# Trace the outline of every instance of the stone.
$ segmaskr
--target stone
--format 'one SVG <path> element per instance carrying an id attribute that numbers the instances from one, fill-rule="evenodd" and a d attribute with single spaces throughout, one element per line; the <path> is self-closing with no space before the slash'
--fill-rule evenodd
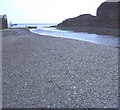
<path id="1" fill-rule="evenodd" d="M 3 29 L 8 28 L 7 20 L 7 16 L 5 15 L 0 15 L 0 29 Z"/>

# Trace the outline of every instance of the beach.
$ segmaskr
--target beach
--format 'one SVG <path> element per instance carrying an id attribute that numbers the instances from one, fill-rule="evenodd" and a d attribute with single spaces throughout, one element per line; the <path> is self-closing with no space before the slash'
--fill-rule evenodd
<path id="1" fill-rule="evenodd" d="M 50 36 L 39 35 L 32 33 L 27 29 L 3 29 L 2 32 L 3 36 L 2 37 L 2 87 L 3 91 L 2 96 L 3 104 L 3 108 L 43 108 L 41 107 L 48 108 L 82 108 L 118 108 L 118 48 L 110 46 L 102 45 L 81 41 L 70 39 L 61 38 L 57 38 Z"/>

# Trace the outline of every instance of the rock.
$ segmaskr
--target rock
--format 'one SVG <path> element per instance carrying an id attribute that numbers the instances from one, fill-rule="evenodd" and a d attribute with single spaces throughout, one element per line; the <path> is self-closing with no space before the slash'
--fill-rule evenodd
<path id="1" fill-rule="evenodd" d="M 92 22 L 96 20 L 95 16 L 93 16 L 89 14 L 83 14 L 85 15 L 81 15 L 74 18 L 71 18 L 67 19 L 60 24 L 57 25 L 60 26 L 77 26 L 75 25 L 79 26 L 86 25 L 91 25 L 91 21 Z"/>
<path id="2" fill-rule="evenodd" d="M 56 26 L 59 27 L 63 27 L 74 26 L 81 27 L 85 26 L 92 27 L 98 27 L 113 28 L 118 28 L 118 21 L 119 21 L 118 17 L 120 18 L 118 15 L 119 10 L 120 12 L 119 8 L 120 2 L 104 2 L 98 7 L 97 12 L 97 16 L 93 16 L 89 14 L 80 15 L 80 16 L 73 18 L 66 19 L 66 20 Z"/>
<path id="3" fill-rule="evenodd" d="M 103 3 L 98 7 L 97 11 L 97 15 L 99 18 L 100 19 L 106 21 L 110 20 L 108 21 L 114 21 L 118 20 L 118 10 L 119 2 L 105 2 Z"/>
<path id="4" fill-rule="evenodd" d="M 0 29 L 3 29 L 8 28 L 7 20 L 7 16 L 5 15 L 0 15 Z"/>
<path id="5" fill-rule="evenodd" d="M 98 26 L 106 27 L 111 28 L 118 28 L 118 22 L 119 24 L 118 20 L 119 22 L 118 13 L 120 11 L 119 8 L 120 2 L 104 2 L 104 4 L 103 2 L 97 10 L 97 15 L 99 22 L 98 20 L 99 24 Z"/>

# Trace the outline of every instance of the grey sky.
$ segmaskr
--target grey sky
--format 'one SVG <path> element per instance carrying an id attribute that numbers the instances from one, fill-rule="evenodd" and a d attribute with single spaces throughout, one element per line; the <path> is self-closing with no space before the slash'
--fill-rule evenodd
<path id="1" fill-rule="evenodd" d="M 105 1 L 106 0 L 0 0 L 0 14 L 6 14 L 8 17 L 9 22 L 11 21 L 14 23 L 58 23 L 64 20 L 64 19 L 77 16 L 81 14 L 89 14 L 96 15 L 96 10 L 101 3 Z"/>

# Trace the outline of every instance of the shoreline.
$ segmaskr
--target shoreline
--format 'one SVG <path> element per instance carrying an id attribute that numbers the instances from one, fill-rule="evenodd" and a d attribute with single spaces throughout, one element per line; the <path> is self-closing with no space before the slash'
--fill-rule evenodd
<path id="1" fill-rule="evenodd" d="M 62 31 L 67 31 L 76 32 L 77 33 L 78 32 L 90 34 L 103 35 L 107 36 L 111 36 L 117 38 L 118 38 L 118 42 L 119 41 L 119 37 L 117 35 L 113 35 L 109 34 L 110 35 L 106 34 L 100 34 L 101 33 L 103 32 L 101 31 L 97 33 L 97 30 L 96 33 L 90 31 L 88 32 L 84 29 L 87 27 L 82 28 L 81 32 L 79 28 L 78 31 L 75 27 L 74 29 L 68 28 L 70 29 L 66 28 L 61 28 L 54 26 L 49 26 L 49 28 L 55 28 Z M 94 42 L 77 39 L 71 38 L 58 37 L 57 35 L 57 37 L 53 35 L 54 36 L 50 35 L 45 35 L 43 36 L 48 36 L 53 37 L 67 39 L 76 40 L 85 42 L 92 43 L 100 45 L 104 45 L 117 48 L 120 48 L 120 46 L 119 45 L 115 45 L 105 44 Z M 34 33 L 40 35 L 42 34 Z M 109 29 L 107 30 L 111 32 Z M 118 31 L 116 29 L 113 30 Z M 30 31 L 33 33 L 35 32 Z M 89 29 L 89 28 L 88 27 L 88 29 Z M 103 28 L 102 27 L 102 29 L 103 29 Z M 93 29 L 92 28 L 92 30 L 93 30 Z M 115 31 L 115 33 L 116 33 L 116 32 Z M 98 33 L 99 33 L 99 34 L 98 34 Z"/>
<path id="2" fill-rule="evenodd" d="M 118 81 L 118 48 L 92 43 L 76 40 L 62 38 L 50 37 L 45 36 L 36 34 L 31 32 L 27 29 L 5 29 L 1 31 L 3 35 L 2 42 L 2 57 L 3 61 L 2 68 L 3 72 L 2 73 L 3 98 L 3 108 L 43 108 L 41 107 L 48 108 L 46 107 L 55 108 L 99 108 L 118 108 L 118 85 L 117 87 Z"/>
<path id="3" fill-rule="evenodd" d="M 119 34 L 120 29 L 116 29 L 101 27 L 95 27 L 81 26 L 83 27 L 75 26 L 64 27 L 60 26 L 56 26 L 57 29 L 63 30 L 67 30 L 75 32 L 85 32 L 93 34 L 104 35 L 106 35 L 115 36 L 119 38 L 120 35 Z"/>

